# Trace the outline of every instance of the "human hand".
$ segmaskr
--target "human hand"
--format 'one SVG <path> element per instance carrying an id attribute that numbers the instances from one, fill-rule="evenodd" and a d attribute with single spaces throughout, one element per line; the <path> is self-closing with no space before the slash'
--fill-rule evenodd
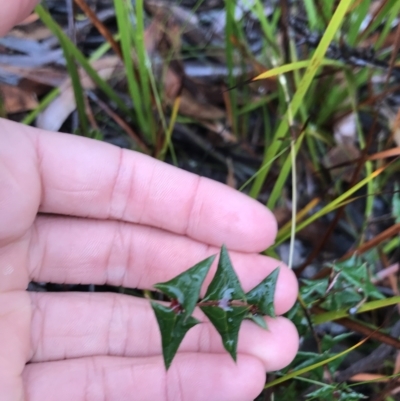
<path id="1" fill-rule="evenodd" d="M 161 349 L 161 340 L 157 323 L 149 303 L 145 300 L 118 294 L 96 293 L 34 293 L 25 291 L 30 281 L 77 284 L 88 283 L 151 289 L 154 283 L 168 280 L 209 255 L 216 253 L 223 242 L 228 247 L 234 266 L 245 291 L 249 290 L 279 265 L 281 266 L 275 297 L 276 312 L 281 315 L 293 305 L 297 292 L 297 282 L 292 272 L 277 261 L 258 254 L 273 242 L 276 232 L 276 223 L 271 213 L 257 202 L 221 184 L 196 176 L 137 153 L 125 150 L 97 141 L 70 135 L 45 132 L 0 119 L 0 401 L 75 400 L 191 400 L 251 400 L 262 390 L 266 371 L 280 369 L 292 360 L 297 350 L 298 338 L 294 326 L 285 318 L 268 319 L 269 332 L 245 320 L 239 335 L 237 364 L 225 351 L 218 334 L 199 310 L 195 316 L 205 322 L 191 329 L 182 343 L 169 371 L 165 371 Z M 0 27 L 10 27 L 31 10 L 34 0 L 21 0 L 2 3 Z M 204 287 L 208 285 L 215 271 L 214 265 Z"/>

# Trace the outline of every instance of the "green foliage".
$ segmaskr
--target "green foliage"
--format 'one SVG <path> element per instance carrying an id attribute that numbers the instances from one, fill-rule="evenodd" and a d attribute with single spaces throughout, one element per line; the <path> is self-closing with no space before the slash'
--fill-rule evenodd
<path id="1" fill-rule="evenodd" d="M 236 362 L 236 352 L 238 337 L 240 326 L 245 317 L 249 307 L 243 306 L 225 306 L 226 299 L 221 301 L 222 306 L 202 306 L 201 308 L 221 336 L 224 347 L 229 353 Z"/>
<path id="2" fill-rule="evenodd" d="M 106 81 L 102 79 L 83 54 L 72 42 L 50 15 L 40 3 L 35 9 L 35 11 L 39 16 L 43 22 L 59 40 L 63 44 L 64 48 L 67 47 L 72 57 L 73 56 L 77 63 L 79 63 L 97 86 L 106 94 L 108 98 L 116 103 L 120 110 L 126 114 L 130 113 L 128 108 L 120 97 L 116 93 Z"/>
<path id="3" fill-rule="evenodd" d="M 362 311 L 363 303 L 369 301 L 367 305 L 371 304 L 372 309 L 377 309 L 372 304 L 381 303 L 385 307 L 390 299 L 385 299 L 371 280 L 369 265 L 358 258 L 354 257 L 343 262 L 330 265 L 332 271 L 331 276 L 322 279 L 310 280 L 302 280 L 302 285 L 300 289 L 300 295 L 301 303 L 297 303 L 287 315 L 295 324 L 301 337 L 310 338 L 310 330 L 314 330 L 314 336 L 317 336 L 317 328 L 310 325 L 335 320 L 337 311 L 357 313 Z M 318 350 L 312 351 L 299 351 L 292 363 L 287 367 L 279 372 L 280 377 L 266 386 L 271 387 L 290 378 L 296 378 L 305 383 L 314 383 L 322 387 L 309 394 L 307 400 L 348 400 L 355 400 L 362 399 L 362 395 L 351 390 L 343 384 L 339 386 L 335 384 L 329 385 L 324 384 L 327 371 L 334 377 L 345 357 L 352 348 L 345 345 L 352 342 L 350 337 L 354 334 L 348 332 L 334 336 L 324 333 L 319 340 Z M 319 306 L 325 309 L 327 318 L 319 322 L 318 318 L 323 315 L 313 316 L 312 306 Z M 343 347 L 345 351 L 337 353 L 335 346 Z"/>
<path id="4" fill-rule="evenodd" d="M 174 308 L 169 307 L 153 302 L 152 303 L 152 307 L 155 313 L 158 322 L 162 337 L 162 343 L 164 362 L 167 369 L 168 369 L 176 353 L 181 342 L 189 329 L 201 322 L 191 316 L 186 316 L 182 313 L 176 312 Z"/>
<path id="5" fill-rule="evenodd" d="M 273 304 L 277 278 L 279 273 L 279 269 L 276 269 L 258 285 L 246 294 L 246 299 L 249 304 L 257 306 L 259 310 L 262 314 L 274 317 L 275 316 L 274 303 Z"/>
<path id="6" fill-rule="evenodd" d="M 134 105 L 135 119 L 141 130 L 141 131 L 151 144 L 154 140 L 155 131 L 152 117 L 150 85 L 149 80 L 149 72 L 147 66 L 147 56 L 144 46 L 143 0 L 136 1 L 136 8 L 134 11 L 131 3 L 123 0 L 114 0 L 114 3 L 118 26 L 121 37 L 121 45 L 129 92 Z M 135 50 L 138 62 L 138 74 L 136 74 L 134 60 L 132 56 L 133 50 Z"/>
<path id="7" fill-rule="evenodd" d="M 208 272 L 216 256 L 212 256 L 197 264 L 190 269 L 184 272 L 167 282 L 156 284 L 154 287 L 168 296 L 169 298 L 177 300 L 178 304 L 184 306 L 182 313 L 184 317 L 190 316 L 193 312 L 200 295 L 201 287 Z"/>
<path id="8" fill-rule="evenodd" d="M 354 308 L 361 300 L 374 299 L 384 299 L 384 297 L 371 281 L 371 275 L 367 264 L 359 261 L 354 257 L 346 261 L 332 265 L 332 277 L 315 280 L 303 280 L 303 285 L 300 290 L 301 296 L 306 305 L 311 306 L 316 303 L 328 310 L 335 310 L 343 308 Z"/>
<path id="9" fill-rule="evenodd" d="M 245 301 L 245 294 L 241 286 L 238 278 L 233 269 L 229 256 L 225 247 L 222 247 L 217 270 L 215 276 L 210 284 L 203 300 L 204 301 L 219 301 L 221 304 L 221 308 L 224 308 L 224 303 L 228 304 L 231 300 Z"/>
<path id="10" fill-rule="evenodd" d="M 345 307 L 354 307 L 356 303 L 360 302 L 364 299 L 383 299 L 384 297 L 371 281 L 371 276 L 367 264 L 358 262 L 355 257 L 341 263 L 333 265 L 334 272 L 339 275 L 332 289 L 331 293 L 327 295 L 325 302 L 321 305 L 329 310 L 338 309 Z"/>
<path id="11" fill-rule="evenodd" d="M 217 270 L 214 277 L 209 286 L 203 299 L 199 301 L 201 287 L 215 257 L 210 257 L 201 262 L 167 282 L 155 284 L 155 288 L 171 298 L 170 306 L 165 306 L 152 301 L 152 306 L 160 328 L 164 361 L 167 370 L 175 355 L 182 340 L 190 328 L 200 322 L 191 316 L 196 305 L 200 307 L 221 336 L 223 346 L 236 362 L 236 355 L 238 339 L 238 335 L 242 321 L 247 318 L 252 320 L 260 326 L 266 328 L 265 322 L 262 316 L 276 316 L 273 304 L 275 289 L 279 271 L 277 268 L 258 285 L 246 294 L 244 292 L 233 268 L 226 248 L 223 246 L 221 250 Z"/>
<path id="12" fill-rule="evenodd" d="M 399 223 L 400 221 L 400 191 L 398 183 L 396 183 L 394 187 L 395 191 L 392 200 L 392 214 L 394 218 L 396 223 Z"/>
<path id="13" fill-rule="evenodd" d="M 237 276 L 233 269 L 226 248 L 222 247 L 217 270 L 215 275 L 209 286 L 202 303 L 207 305 L 201 307 L 202 310 L 210 320 L 221 336 L 225 348 L 230 354 L 235 361 L 236 359 L 236 348 L 240 326 L 248 310 L 248 306 L 234 305 L 232 301 L 238 301 L 245 304 L 246 298 Z M 209 306 L 206 304 L 210 301 L 214 301 L 214 304 Z"/>
<path id="14" fill-rule="evenodd" d="M 274 141 L 267 149 L 264 155 L 264 163 L 274 157 L 278 152 L 282 143 L 282 138 L 287 136 L 291 124 L 291 120 L 299 110 L 305 96 L 316 74 L 322 63 L 329 45 L 343 21 L 346 13 L 351 4 L 351 0 L 341 0 L 315 51 L 300 83 L 291 101 L 287 106 L 286 112 L 282 119 L 280 124 L 275 133 Z M 257 176 L 250 193 L 255 198 L 259 193 L 269 171 L 267 167 L 261 174 Z M 272 209 L 275 205 L 277 198 L 269 198 L 268 207 Z"/>
<path id="15" fill-rule="evenodd" d="M 328 385 L 324 385 L 324 386 L 308 394 L 306 400 L 309 401 L 316 401 L 320 400 L 327 401 L 356 401 L 368 398 L 361 394 L 356 392 L 350 389 L 344 385 L 338 386 L 337 387 Z"/>

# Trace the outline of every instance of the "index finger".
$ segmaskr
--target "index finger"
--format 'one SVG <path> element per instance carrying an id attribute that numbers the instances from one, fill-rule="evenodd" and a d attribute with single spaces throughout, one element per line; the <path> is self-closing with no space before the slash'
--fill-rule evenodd
<path id="1" fill-rule="evenodd" d="M 10 1 L 1 1 L 0 26 L 0 37 L 4 35 L 15 25 L 20 22 L 29 15 L 33 8 L 40 0 L 14 0 Z"/>
<path id="2" fill-rule="evenodd" d="M 224 243 L 232 250 L 247 252 L 258 252 L 268 247 L 274 240 L 276 233 L 276 222 L 271 212 L 258 202 L 220 183 L 195 175 L 136 152 L 125 150 L 102 142 L 65 134 L 57 134 L 18 125 L 14 123 L 2 121 L 7 130 L 13 131 L 14 140 L 17 132 L 21 131 L 24 140 L 30 141 L 35 148 L 37 159 L 31 169 L 38 169 L 42 188 L 41 189 L 40 212 L 101 219 L 113 219 L 155 227 L 178 234 L 186 236 L 210 245 L 220 246 Z M 20 146 L 11 146 L 19 169 L 21 169 L 21 162 L 27 158 L 22 155 L 18 156 L 14 153 L 25 147 Z"/>

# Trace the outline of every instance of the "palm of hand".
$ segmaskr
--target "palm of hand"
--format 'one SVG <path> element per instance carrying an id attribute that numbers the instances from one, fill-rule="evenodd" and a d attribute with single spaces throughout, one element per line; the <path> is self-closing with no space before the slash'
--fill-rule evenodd
<path id="1" fill-rule="evenodd" d="M 122 150 L 102 143 L 66 135 L 46 133 L 2 121 L 1 152 L 1 196 L 0 263 L 1 267 L 0 304 L 1 362 L 7 374 L 0 377 L 1 388 L 7 388 L 10 400 L 18 400 L 23 388 L 32 400 L 47 398 L 60 394 L 67 399 L 79 400 L 88 394 L 96 400 L 96 394 L 104 394 L 111 399 L 122 399 L 133 391 L 145 395 L 144 399 L 166 399 L 178 397 L 185 399 L 207 399 L 204 382 L 215 399 L 253 397 L 259 391 L 264 371 L 279 368 L 291 359 L 296 349 L 296 334 L 290 323 L 282 318 L 270 321 L 270 332 L 245 324 L 239 340 L 237 365 L 224 353 L 219 337 L 207 322 L 193 329 L 184 341 L 170 372 L 166 373 L 162 362 L 159 333 L 152 311 L 146 301 L 121 295 L 90 293 L 25 293 L 29 280 L 55 282 L 108 284 L 150 289 L 154 283 L 166 280 L 217 250 L 205 242 L 216 246 L 225 241 L 232 250 L 233 260 L 245 289 L 251 288 L 279 263 L 256 253 L 272 241 L 275 231 L 271 215 L 260 205 L 220 184 L 188 174 L 139 154 Z M 290 307 L 296 294 L 296 284 L 291 271 L 283 268 L 276 292 L 276 309 L 280 314 Z M 236 377 L 235 383 L 230 382 L 230 377 Z M 199 311 L 198 318 L 205 320 Z M 251 268 L 251 275 L 245 273 Z"/>
<path id="2" fill-rule="evenodd" d="M 147 301 L 117 294 L 81 293 L 30 293 L 25 291 L 30 280 L 63 283 L 90 283 L 142 288 L 151 288 L 154 283 L 165 281 L 217 251 L 222 242 L 227 245 L 244 290 L 251 288 L 281 263 L 257 254 L 273 242 L 277 227 L 272 216 L 262 205 L 222 185 L 179 170 L 144 156 L 102 143 L 68 135 L 47 133 L 0 119 L 0 400 L 121 400 L 134 398 L 138 400 L 238 400 L 253 399 L 263 387 L 265 371 L 279 369 L 291 361 L 297 349 L 297 334 L 292 324 L 284 318 L 269 320 L 267 332 L 248 322 L 243 323 L 239 338 L 237 364 L 225 353 L 218 335 L 198 310 L 196 317 L 205 322 L 191 330 L 183 342 L 177 356 L 167 374 L 163 365 L 160 336 L 156 321 Z M 293 305 L 297 291 L 297 283 L 293 273 L 283 266 L 278 281 L 275 297 L 277 314 L 282 314 Z M 17 10 L 9 9 L 15 21 L 19 18 Z M 18 2 L 10 2 L 10 7 L 18 7 Z"/>

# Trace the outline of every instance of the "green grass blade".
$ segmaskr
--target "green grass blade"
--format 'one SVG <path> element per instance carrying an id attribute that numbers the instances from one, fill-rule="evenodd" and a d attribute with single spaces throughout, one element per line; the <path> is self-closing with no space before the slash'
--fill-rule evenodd
<path id="1" fill-rule="evenodd" d="M 274 186 L 269 198 L 269 204 L 275 205 L 278 199 L 282 193 L 284 187 L 288 176 L 293 166 L 292 163 L 293 162 L 292 155 L 292 151 L 287 157 L 283 165 L 280 170 L 280 173 Z M 297 156 L 305 136 L 305 131 L 295 140 L 293 152 Z M 295 187 L 293 187 L 293 191 L 295 191 Z"/>
<path id="2" fill-rule="evenodd" d="M 356 117 L 356 128 L 361 152 L 366 148 L 366 143 L 359 116 L 358 109 L 357 98 L 358 100 L 358 93 L 357 88 L 354 84 L 355 80 L 353 75 L 349 71 L 345 71 L 345 76 L 347 80 L 347 85 L 350 99 L 353 111 Z M 365 212 L 365 218 L 361 232 L 364 233 L 369 220 L 372 215 L 373 211 L 375 187 L 375 182 L 372 180 L 367 183 L 367 190 Z M 366 176 L 370 176 L 373 170 L 372 161 L 365 161 L 365 172 Z M 359 241 L 362 241 L 362 235 L 360 235 Z"/>
<path id="3" fill-rule="evenodd" d="M 67 65 L 67 70 L 70 77 L 75 99 L 77 109 L 79 118 L 79 124 L 81 129 L 81 133 L 83 136 L 90 137 L 90 132 L 88 119 L 86 113 L 85 103 L 84 96 L 84 91 L 82 87 L 78 70 L 76 65 L 75 60 L 69 50 L 68 44 L 62 42 L 61 40 L 61 45 L 63 49 L 65 58 Z"/>
<path id="4" fill-rule="evenodd" d="M 290 373 L 284 376 L 274 380 L 268 383 L 263 388 L 266 389 L 274 386 L 296 377 L 313 370 L 317 368 L 325 365 L 347 354 L 355 349 L 364 343 L 366 339 L 361 341 L 353 346 L 333 356 L 324 360 L 314 364 Z"/>
<path id="5" fill-rule="evenodd" d="M 398 237 L 391 239 L 383 248 L 384 255 L 392 252 L 397 248 L 400 247 L 400 238 Z"/>
<path id="6" fill-rule="evenodd" d="M 27 125 L 31 125 L 38 115 L 61 93 L 58 87 L 51 90 L 40 102 L 38 106 L 24 117 L 21 123 Z M 92 53 L 89 59 L 90 62 L 97 60 L 107 53 L 111 47 L 109 42 L 104 42 Z M 115 35 L 114 39 L 119 41 L 119 35 Z"/>
<path id="7" fill-rule="evenodd" d="M 324 107 L 320 110 L 315 123 L 318 125 L 322 125 L 330 118 L 336 113 L 340 112 L 345 110 L 347 112 L 351 107 L 348 97 L 348 92 L 347 88 L 343 88 L 339 86 L 329 86 L 330 94 L 324 101 Z M 354 76 L 355 82 L 354 84 L 357 88 L 367 83 L 370 76 L 370 70 L 367 68 L 365 68 L 360 71 Z"/>
<path id="8" fill-rule="evenodd" d="M 329 213 L 339 207 L 342 206 L 342 202 L 349 198 L 352 194 L 361 188 L 384 171 L 385 167 L 377 169 L 367 177 L 356 184 L 354 186 L 331 202 L 323 208 L 314 214 L 309 218 L 296 226 L 296 233 L 319 218 Z M 275 243 L 273 246 L 274 248 L 289 238 L 290 234 L 289 229 L 287 230 L 279 232 Z"/>
<path id="9" fill-rule="evenodd" d="M 142 98 L 142 108 L 147 124 L 146 131 L 148 136 L 152 143 L 155 143 L 155 122 L 152 116 L 152 104 L 151 87 L 149 79 L 149 71 L 151 70 L 150 61 L 145 47 L 144 34 L 145 29 L 144 26 L 144 13 L 143 0 L 136 0 L 136 28 L 133 32 L 133 38 L 137 54 L 138 71 L 139 75 Z M 131 3 L 128 2 L 128 7 L 131 7 Z"/>
<path id="10" fill-rule="evenodd" d="M 391 8 L 397 5 L 398 4 L 398 0 L 388 0 L 385 4 L 380 11 L 376 16 L 374 20 L 362 33 L 358 39 L 358 42 L 360 42 L 366 38 L 367 36 L 376 31 L 385 19 L 390 13 Z"/>
<path id="11" fill-rule="evenodd" d="M 84 91 L 82 87 L 79 74 L 78 69 L 76 65 L 74 57 L 71 51 L 71 47 L 69 42 L 65 40 L 64 36 L 60 36 L 59 39 L 61 47 L 63 51 L 66 62 L 67 71 L 71 80 L 71 83 L 74 94 L 77 109 L 79 118 L 80 133 L 84 136 L 89 137 L 90 135 L 89 124 L 86 112 L 84 95 Z"/>
<path id="12" fill-rule="evenodd" d="M 273 142 L 268 146 L 266 146 L 267 150 L 265 153 L 263 164 L 274 157 L 281 147 L 281 138 L 286 138 L 289 127 L 288 118 L 291 112 L 294 118 L 300 107 L 306 93 L 324 59 L 325 54 L 330 43 L 333 39 L 342 22 L 353 0 L 341 0 L 322 38 L 300 83 L 291 103 L 288 105 L 287 110 L 276 132 Z M 255 198 L 257 197 L 270 168 L 266 168 L 256 179 L 251 190 L 250 195 Z"/>
<path id="13" fill-rule="evenodd" d="M 349 46 L 356 46 L 358 37 L 360 30 L 361 26 L 365 20 L 370 10 L 370 6 L 371 0 L 364 0 L 359 3 L 358 7 L 354 10 L 352 12 L 349 17 L 350 17 L 349 26 L 347 36 L 347 42 Z"/>
<path id="14" fill-rule="evenodd" d="M 251 80 L 254 81 L 261 80 L 280 75 L 284 73 L 306 68 L 310 66 L 312 60 L 302 60 L 276 67 L 265 72 L 260 74 Z M 329 65 L 333 66 L 342 67 L 345 65 L 342 62 L 334 60 L 326 59 L 324 58 L 321 62 L 321 66 Z"/>
<path id="15" fill-rule="evenodd" d="M 383 27 L 380 32 L 379 39 L 375 42 L 374 46 L 375 50 L 379 50 L 384 43 L 388 35 L 392 29 L 394 20 L 398 18 L 399 17 L 400 9 L 400 2 L 396 2 L 393 6 Z"/>
<path id="16" fill-rule="evenodd" d="M 272 159 L 268 161 L 265 165 L 261 166 L 259 170 L 242 185 L 239 189 L 239 191 L 244 191 L 242 190 L 253 181 L 261 172 L 265 168 L 266 168 L 282 155 L 286 152 L 292 148 L 289 146 L 287 146 L 287 147 L 283 149 Z"/>
<path id="17" fill-rule="evenodd" d="M 364 304 L 357 309 L 356 314 L 360 313 L 367 312 L 381 308 L 391 306 L 400 303 L 400 296 L 394 296 L 394 297 L 371 301 Z M 348 307 L 342 309 L 336 310 L 323 313 L 313 316 L 312 320 L 314 324 L 320 324 L 332 321 L 350 316 Z"/>
<path id="18" fill-rule="evenodd" d="M 264 9 L 264 5 L 261 2 L 261 0 L 257 0 L 251 5 L 253 6 L 252 11 L 256 14 L 259 21 L 265 37 L 269 51 L 270 50 L 276 60 L 280 55 L 279 47 L 276 42 L 276 36 L 274 33 L 273 25 L 266 17 Z M 278 7 L 275 12 L 277 16 L 280 16 L 280 10 Z"/>
<path id="19" fill-rule="evenodd" d="M 29 125 L 33 123 L 33 122 L 40 113 L 49 105 L 50 105 L 53 100 L 56 99 L 60 92 L 59 88 L 55 88 L 49 92 L 40 102 L 38 106 L 24 117 L 24 118 L 21 122 L 22 124 Z"/>
<path id="20" fill-rule="evenodd" d="M 121 39 L 121 47 L 128 86 L 129 93 L 134 104 L 135 114 L 140 129 L 145 136 L 149 137 L 148 128 L 144 114 L 142 110 L 141 95 L 138 83 L 135 74 L 135 68 L 132 56 L 131 25 L 125 0 L 114 0 L 114 4 L 119 32 Z"/>
<path id="21" fill-rule="evenodd" d="M 117 105 L 122 112 L 131 117 L 131 112 L 124 102 L 116 93 L 110 85 L 106 81 L 102 79 L 79 49 L 75 46 L 61 28 L 44 8 L 41 4 L 35 7 L 35 11 L 39 16 L 43 22 L 58 39 L 68 44 L 69 50 L 76 60 L 82 67 L 94 82 L 108 97 L 112 101 Z"/>
<path id="22" fill-rule="evenodd" d="M 107 53 L 111 48 L 110 42 L 106 41 L 100 45 L 91 55 L 89 59 L 89 61 L 97 60 L 99 59 Z M 113 39 L 117 42 L 121 41 L 120 40 L 120 36 L 118 32 L 117 34 L 113 35 Z"/>
<path id="23" fill-rule="evenodd" d="M 166 131 L 166 135 L 164 144 L 162 149 L 160 153 L 159 159 L 164 160 L 166 153 L 168 148 L 170 148 L 172 144 L 171 141 L 173 131 L 176 121 L 178 113 L 181 100 L 181 96 L 178 96 L 175 100 L 174 104 L 173 105 L 172 112 L 169 125 L 167 130 Z"/>
<path id="24" fill-rule="evenodd" d="M 307 14 L 310 30 L 315 30 L 318 26 L 318 11 L 315 6 L 314 0 L 304 0 L 304 6 Z"/>

